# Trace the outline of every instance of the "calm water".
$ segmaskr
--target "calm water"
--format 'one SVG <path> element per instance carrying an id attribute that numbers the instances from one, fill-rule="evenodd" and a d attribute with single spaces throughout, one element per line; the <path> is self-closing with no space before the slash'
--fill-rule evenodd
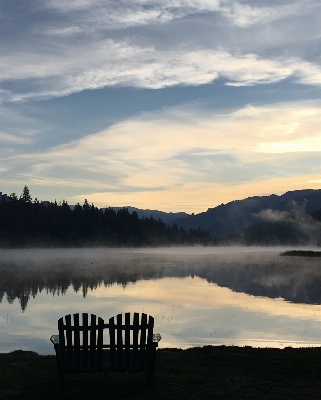
<path id="1" fill-rule="evenodd" d="M 246 345 L 265 347 L 306 346 L 321 346 L 321 258 L 280 257 L 281 249 L 227 248 L 170 248 L 165 249 L 72 249 L 34 250 L 0 250 L 0 352 L 22 349 L 36 351 L 41 354 L 53 354 L 53 349 L 48 337 L 57 333 L 57 319 L 66 314 L 80 312 L 94 313 L 106 319 L 121 312 L 134 311 L 152 314 L 155 319 L 155 331 L 162 334 L 161 347 L 186 347 L 209 344 Z"/>

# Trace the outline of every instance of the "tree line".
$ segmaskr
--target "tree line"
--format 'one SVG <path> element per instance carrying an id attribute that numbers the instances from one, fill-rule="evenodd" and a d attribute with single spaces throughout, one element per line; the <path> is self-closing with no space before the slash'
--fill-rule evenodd
<path id="1" fill-rule="evenodd" d="M 124 246 L 136 247 L 145 246 L 190 245 L 209 245 L 213 243 L 209 230 L 195 229 L 184 230 L 175 224 L 171 226 L 164 224 L 161 219 L 147 218 L 139 218 L 137 212 L 130 213 L 126 207 L 116 210 L 110 207 L 101 210 L 85 200 L 83 205 L 78 204 L 71 208 L 65 199 L 61 202 L 41 202 L 35 198 L 33 202 L 29 189 L 25 186 L 20 197 L 13 193 L 7 197 L 3 196 L 0 200 L 0 247 L 9 247 L 37 246 L 48 247 L 97 246 L 109 246 L 113 247 Z"/>

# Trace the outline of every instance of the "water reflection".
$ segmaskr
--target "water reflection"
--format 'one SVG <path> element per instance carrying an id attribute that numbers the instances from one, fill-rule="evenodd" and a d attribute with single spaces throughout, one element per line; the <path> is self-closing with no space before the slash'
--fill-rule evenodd
<path id="1" fill-rule="evenodd" d="M 10 305 L 18 298 L 22 310 L 25 310 L 31 297 L 35 298 L 41 292 L 54 295 L 64 295 L 69 287 L 86 297 L 88 293 L 102 286 L 106 288 L 118 284 L 125 288 L 128 284 L 143 280 L 157 279 L 167 277 L 199 277 L 217 285 L 255 296 L 263 296 L 273 298 L 282 298 L 290 302 L 310 304 L 321 304 L 321 260 L 316 258 L 292 257 L 280 257 L 280 249 L 275 250 L 231 249 L 214 249 L 210 250 L 200 249 L 181 249 L 169 249 L 143 251 L 106 249 L 46 250 L 1 251 L 0 272 L 1 276 L 0 287 L 0 303 L 5 297 Z"/>
<path id="2" fill-rule="evenodd" d="M 286 257 L 278 256 L 283 249 L 252 249 L 174 248 L 170 249 L 131 250 L 87 249 L 0 251 L 0 338 L 0 351 L 8 351 L 18 348 L 29 349 L 45 354 L 53 352 L 48 339 L 52 333 L 56 333 L 58 318 L 67 313 L 80 312 L 94 312 L 106 319 L 120 312 L 134 311 L 151 313 L 155 318 L 156 329 L 162 333 L 161 347 L 185 347 L 208 344 L 223 344 L 267 346 L 296 346 L 319 345 L 321 322 L 321 272 L 319 259 Z"/>

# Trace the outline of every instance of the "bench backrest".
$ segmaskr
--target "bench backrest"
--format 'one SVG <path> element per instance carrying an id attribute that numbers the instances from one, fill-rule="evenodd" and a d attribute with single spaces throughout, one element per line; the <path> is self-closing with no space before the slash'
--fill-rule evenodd
<path id="1" fill-rule="evenodd" d="M 108 324 L 104 323 L 103 319 L 93 314 L 82 313 L 82 323 L 80 323 L 80 314 L 67 315 L 58 320 L 59 344 L 56 348 L 56 352 L 58 368 L 61 372 L 89 372 L 105 370 L 124 371 L 145 371 L 149 369 L 153 369 L 155 362 L 157 343 L 153 343 L 153 336 L 154 318 L 145 314 L 132 313 L 119 314 L 115 317 L 110 318 Z"/>
<path id="2" fill-rule="evenodd" d="M 109 319 L 110 353 L 111 368 L 115 370 L 124 371 L 142 371 L 151 367 L 155 361 L 156 351 L 157 346 L 153 341 L 153 336 L 154 318 L 145 314 L 133 313 L 132 318 L 130 313 L 120 314 Z"/>
<path id="3" fill-rule="evenodd" d="M 82 313 L 82 324 L 80 324 L 79 314 L 68 315 L 59 319 L 58 321 L 59 341 L 60 345 L 59 358 L 58 362 L 65 372 L 85 372 L 98 371 L 101 369 L 102 359 L 103 337 L 104 322 L 103 319 L 93 314 L 89 315 L 86 313 Z"/>

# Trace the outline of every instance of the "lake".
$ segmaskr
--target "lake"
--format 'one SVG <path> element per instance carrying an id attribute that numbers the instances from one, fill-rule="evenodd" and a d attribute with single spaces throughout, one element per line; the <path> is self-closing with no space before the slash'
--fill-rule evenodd
<path id="1" fill-rule="evenodd" d="M 321 258 L 279 256 L 283 248 L 264 248 L 214 247 L 132 249 L 108 249 L 104 248 L 0 250 L 0 353 L 18 349 L 31 350 L 43 354 L 54 354 L 53 348 L 49 340 L 50 336 L 57 333 L 57 320 L 66 314 L 81 312 L 95 313 L 105 319 L 122 312 L 144 312 L 155 317 L 155 331 L 162 334 L 161 347 L 176 347 L 183 348 L 202 345 L 230 345 L 264 347 L 304 347 L 321 345 Z"/>

